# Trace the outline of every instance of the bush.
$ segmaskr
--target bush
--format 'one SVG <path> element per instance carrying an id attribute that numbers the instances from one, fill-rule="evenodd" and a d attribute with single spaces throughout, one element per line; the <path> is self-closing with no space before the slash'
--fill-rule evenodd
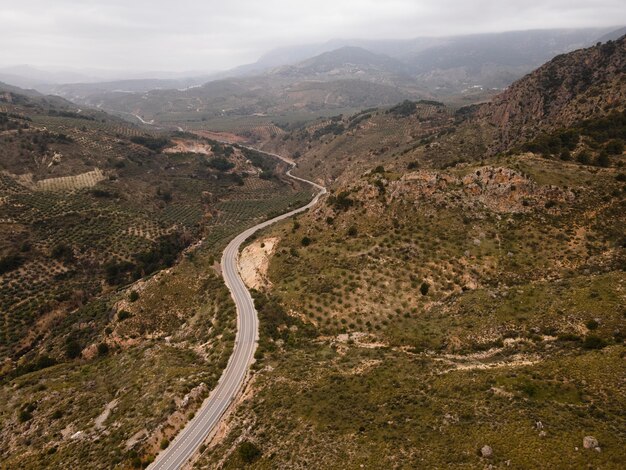
<path id="1" fill-rule="evenodd" d="M 602 151 L 598 156 L 596 161 L 596 165 L 602 167 L 609 167 L 611 162 L 608 154 L 606 151 Z"/>
<path id="2" fill-rule="evenodd" d="M 132 316 L 131 313 L 125 310 L 121 310 L 118 314 L 118 321 L 122 321 Z"/>
<path id="3" fill-rule="evenodd" d="M 357 230 L 356 226 L 352 226 L 348 229 L 347 234 L 348 236 L 353 237 L 357 236 L 358 232 L 358 228 Z"/>
<path id="4" fill-rule="evenodd" d="M 590 320 L 586 322 L 586 327 L 590 330 L 594 330 L 598 328 L 599 324 L 595 319 L 590 319 Z"/>
<path id="5" fill-rule="evenodd" d="M 397 116 L 404 117 L 410 116 L 412 114 L 417 110 L 417 103 L 407 100 L 406 100 L 401 103 L 389 109 L 388 112 L 389 113 Z"/>
<path id="6" fill-rule="evenodd" d="M 605 146 L 605 150 L 611 155 L 621 155 L 624 151 L 624 142 L 620 139 L 616 139 L 609 141 Z"/>
<path id="7" fill-rule="evenodd" d="M 74 259 L 73 249 L 68 245 L 60 243 L 53 247 L 51 252 L 51 256 L 55 259 L 66 262 L 70 262 Z"/>
<path id="8" fill-rule="evenodd" d="M 333 209 L 338 210 L 346 210 L 354 205 L 354 201 L 349 196 L 349 192 L 343 191 L 336 195 L 332 195 L 327 199 L 328 203 Z"/>
<path id="9" fill-rule="evenodd" d="M 312 241 L 309 237 L 306 236 L 302 238 L 301 243 L 302 246 L 306 246 L 305 247 L 310 245 Z"/>
<path id="10" fill-rule="evenodd" d="M 82 348 L 78 342 L 74 339 L 69 339 L 66 343 L 65 349 L 65 353 L 68 358 L 72 359 L 76 358 L 80 356 L 82 351 Z"/>
<path id="11" fill-rule="evenodd" d="M 20 423 L 23 423 L 28 421 L 33 418 L 32 417 L 32 413 L 26 409 L 21 409 L 18 415 L 18 419 Z"/>
<path id="12" fill-rule="evenodd" d="M 165 138 L 160 137 L 142 136 L 133 136 L 130 140 L 134 143 L 145 147 L 155 152 L 159 152 L 169 145 L 169 140 Z"/>
<path id="13" fill-rule="evenodd" d="M 586 150 L 584 150 L 578 154 L 576 159 L 579 163 L 587 165 L 591 162 L 591 157 L 590 153 Z"/>
<path id="14" fill-rule="evenodd" d="M 98 355 L 102 357 L 107 355 L 109 351 L 109 347 L 108 347 L 107 343 L 99 343 L 97 347 Z"/>
<path id="15" fill-rule="evenodd" d="M 224 157 L 214 157 L 207 162 L 208 166 L 222 172 L 224 172 L 234 168 L 235 165 Z"/>
<path id="16" fill-rule="evenodd" d="M 24 260 L 22 257 L 16 254 L 12 254 L 7 256 L 0 258 L 0 274 L 6 273 L 16 269 L 23 264 Z"/>
<path id="17" fill-rule="evenodd" d="M 430 286 L 427 282 L 423 282 L 420 287 L 420 291 L 423 296 L 424 294 L 424 296 L 428 294 Z"/>
<path id="18" fill-rule="evenodd" d="M 253 443 L 249 441 L 245 441 L 239 445 L 238 449 L 238 453 L 242 461 L 247 464 L 251 464 L 260 458 L 262 454 L 261 450 Z"/>
<path id="19" fill-rule="evenodd" d="M 129 299 L 130 302 L 134 302 L 138 300 L 139 298 L 140 297 L 138 292 L 134 290 L 130 292 Z"/>
<path id="20" fill-rule="evenodd" d="M 584 349 L 593 350 L 598 349 L 602 349 L 607 346 L 608 343 L 603 339 L 597 336 L 593 335 L 588 335 L 584 340 L 582 345 Z"/>

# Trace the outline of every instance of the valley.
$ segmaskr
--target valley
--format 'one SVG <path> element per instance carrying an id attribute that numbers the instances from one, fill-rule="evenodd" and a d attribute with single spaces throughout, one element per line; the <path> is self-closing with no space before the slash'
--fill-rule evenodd
<path id="1" fill-rule="evenodd" d="M 386 41 L 349 40 L 275 50 L 254 63 L 209 76 L 69 83 L 35 83 L 40 91 L 0 84 L 0 468 L 238 469 L 250 468 L 621 468 L 624 460 L 626 390 L 622 379 L 626 326 L 626 36 L 616 27 L 542 30 Z"/>

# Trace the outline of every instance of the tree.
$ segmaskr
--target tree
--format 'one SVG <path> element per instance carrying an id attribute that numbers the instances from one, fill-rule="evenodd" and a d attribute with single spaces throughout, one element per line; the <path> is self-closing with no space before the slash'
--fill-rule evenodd
<path id="1" fill-rule="evenodd" d="M 302 246 L 306 246 L 305 247 L 310 245 L 312 241 L 309 237 L 306 236 L 302 238 L 301 242 Z"/>
<path id="2" fill-rule="evenodd" d="M 69 359 L 73 359 L 78 357 L 81 355 L 82 349 L 79 343 L 74 339 L 69 339 L 66 344 L 65 351 L 66 355 Z"/>
<path id="3" fill-rule="evenodd" d="M 615 139 L 610 141 L 606 144 L 605 149 L 609 154 L 614 155 L 621 155 L 624 151 L 624 142 L 620 139 Z"/>
<path id="4" fill-rule="evenodd" d="M 98 355 L 101 356 L 105 356 L 108 354 L 109 350 L 109 348 L 107 344 L 105 343 L 99 343 L 97 347 Z"/>
<path id="5" fill-rule="evenodd" d="M 241 459 L 244 463 L 249 464 L 253 463 L 261 457 L 262 453 L 260 449 L 253 443 L 249 441 L 244 441 L 239 445 L 238 452 Z"/>
<path id="6" fill-rule="evenodd" d="M 424 296 L 428 294 L 430 286 L 427 282 L 423 282 L 420 287 L 420 291 L 423 296 L 424 294 Z"/>
<path id="7" fill-rule="evenodd" d="M 606 167 L 610 166 L 610 160 L 609 155 L 607 151 L 604 150 L 600 152 L 596 161 L 597 165 L 601 167 Z"/>
<path id="8" fill-rule="evenodd" d="M 578 162 L 586 165 L 590 163 L 591 159 L 590 153 L 586 150 L 584 150 L 578 154 L 577 159 Z"/>

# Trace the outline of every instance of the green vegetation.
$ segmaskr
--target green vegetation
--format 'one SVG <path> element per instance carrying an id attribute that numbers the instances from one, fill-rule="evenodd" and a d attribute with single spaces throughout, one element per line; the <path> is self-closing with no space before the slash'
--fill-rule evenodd
<path id="1" fill-rule="evenodd" d="M 210 167 L 218 170 L 224 172 L 234 168 L 234 164 L 225 158 L 223 157 L 214 157 L 207 162 Z"/>
<path id="2" fill-rule="evenodd" d="M 100 113 L 98 119 L 78 119 L 70 113 L 50 113 L 45 109 L 16 105 L 15 112 L 0 115 L 5 130 L 25 131 L 0 136 L 2 159 L 0 178 L 0 241 L 0 350 L 3 360 L 0 379 L 0 437 L 4 445 L 3 464 L 13 468 L 59 467 L 96 465 L 100 462 L 125 468 L 147 466 L 162 442 L 169 442 L 214 386 L 227 363 L 235 338 L 236 319 L 234 303 L 214 267 L 215 259 L 232 236 L 256 222 L 303 204 L 311 197 L 310 189 L 285 184 L 279 177 L 278 162 L 258 152 L 246 151 L 248 158 L 270 178 L 221 174 L 236 162 L 241 166 L 243 150 L 209 140 L 217 166 L 198 153 L 160 153 L 172 144 L 169 136 L 151 135 Z M 91 440 L 89 448 L 74 445 L 83 438 Z M 175 139 L 208 141 L 192 135 Z M 34 180 L 18 176 L 29 171 Z M 110 416 L 97 419 L 107 408 Z"/>
<path id="3" fill-rule="evenodd" d="M 574 466 L 594 465 L 618 469 L 623 458 L 622 436 L 613 425 L 621 419 L 623 395 L 618 373 L 623 349 L 623 274 L 616 248 L 623 235 L 610 227 L 623 224 L 622 187 L 610 170 L 598 171 L 556 160 L 515 156 L 438 171 L 422 169 L 419 180 L 395 178 L 389 170 L 366 174 L 337 189 L 320 211 L 270 229 L 266 235 L 281 239 L 270 265 L 271 292 L 254 297 L 261 316 L 261 345 L 257 358 L 254 396 L 241 405 L 226 439 L 199 463 L 210 467 L 242 436 L 264 451 L 252 467 L 364 465 L 367 469 L 392 467 L 399 457 L 410 467 L 481 467 L 488 464 L 532 468 L 567 460 Z M 593 435 L 601 442 L 602 453 L 582 449 L 582 436 Z M 382 197 L 374 184 L 382 173 L 391 179 Z M 236 452 L 225 462 L 225 468 L 238 468 L 243 462 Z M 488 444 L 494 450 L 492 459 L 481 458 L 477 450 Z M 342 193 L 354 203 L 337 205 L 337 194 Z M 577 198 L 564 200 L 565 188 Z M 304 238 L 316 238 L 303 249 Z M 346 236 L 351 227 L 357 228 L 353 237 Z"/>
<path id="4" fill-rule="evenodd" d="M 171 143 L 168 139 L 164 137 L 142 136 L 134 136 L 130 138 L 130 141 L 136 144 L 141 145 L 155 152 L 160 152 L 167 147 Z"/>
<path id="5" fill-rule="evenodd" d="M 599 166 L 606 167 L 611 164 L 611 156 L 620 155 L 624 152 L 624 143 L 626 139 L 626 111 L 614 112 L 605 117 L 585 120 L 570 128 L 549 134 L 544 133 L 522 146 L 522 150 L 537 153 L 547 157 L 555 156 L 567 161 L 572 159 L 572 154 L 576 152 L 576 159 L 579 163 L 588 165 L 593 163 Z"/>

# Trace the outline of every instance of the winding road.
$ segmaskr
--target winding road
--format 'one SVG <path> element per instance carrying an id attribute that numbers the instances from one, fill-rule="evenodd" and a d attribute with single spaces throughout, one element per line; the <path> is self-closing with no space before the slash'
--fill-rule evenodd
<path id="1" fill-rule="evenodd" d="M 235 302 L 237 311 L 237 333 L 233 352 L 225 369 L 216 387 L 202 405 L 194 417 L 148 468 L 154 470 L 168 470 L 179 469 L 186 463 L 214 429 L 227 409 L 237 396 L 245 380 L 254 357 L 258 339 L 258 318 L 251 295 L 240 276 L 237 268 L 239 251 L 242 243 L 257 231 L 313 207 L 322 195 L 326 193 L 326 188 L 308 180 L 292 175 L 291 171 L 295 168 L 295 163 L 279 155 L 263 152 L 269 155 L 278 158 L 290 164 L 291 168 L 286 174 L 292 179 L 312 185 L 318 190 L 317 195 L 306 205 L 249 228 L 235 237 L 226 247 L 222 256 L 221 263 L 224 280 Z"/>

